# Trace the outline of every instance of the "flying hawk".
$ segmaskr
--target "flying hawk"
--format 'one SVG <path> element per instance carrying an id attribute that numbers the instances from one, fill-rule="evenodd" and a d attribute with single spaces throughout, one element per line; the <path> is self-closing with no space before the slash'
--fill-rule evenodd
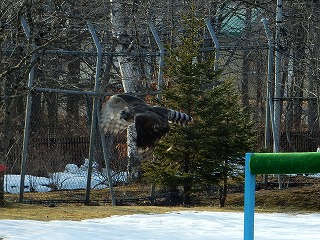
<path id="1" fill-rule="evenodd" d="M 136 131 L 133 135 L 133 140 L 139 155 L 141 158 L 145 158 L 153 152 L 155 145 L 160 139 L 162 137 L 170 131 L 169 123 L 174 122 L 186 126 L 188 122 L 192 121 L 192 117 L 184 113 L 158 106 L 151 106 L 139 98 L 130 95 L 122 94 L 117 94 L 110 98 L 102 109 L 100 124 L 100 127 L 104 133 L 117 134 L 127 129 L 129 125 L 133 125 Z"/>

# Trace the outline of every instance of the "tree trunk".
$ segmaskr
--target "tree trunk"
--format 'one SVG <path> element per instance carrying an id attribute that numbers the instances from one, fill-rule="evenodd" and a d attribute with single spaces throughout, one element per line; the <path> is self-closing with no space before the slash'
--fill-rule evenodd
<path id="1" fill-rule="evenodd" d="M 49 93 L 45 96 L 46 98 L 47 105 L 48 123 L 48 136 L 51 137 L 55 135 L 57 129 L 58 117 L 58 97 L 56 93 Z"/>
<path id="2" fill-rule="evenodd" d="M 137 50 L 136 41 L 133 40 L 132 36 L 129 35 L 128 31 L 129 19 L 128 6 L 126 3 L 119 1 L 112 1 L 112 10 L 111 19 L 113 28 L 113 36 L 116 41 L 115 48 L 117 52 L 126 53 L 118 56 L 117 59 L 121 76 L 122 83 L 125 93 L 134 93 L 142 91 L 141 78 L 141 68 L 138 59 L 132 53 Z"/>
<path id="3" fill-rule="evenodd" d="M 293 123 L 295 130 L 300 130 L 301 126 L 302 114 L 302 104 L 303 90 L 305 83 L 305 78 L 304 80 L 306 66 L 305 63 L 305 50 L 306 33 L 304 23 L 301 21 L 299 21 L 293 26 L 292 30 L 294 39 L 291 40 L 294 44 L 294 82 L 293 95 L 294 99 L 293 104 Z M 294 9 L 298 12 L 302 11 L 299 6 L 293 5 L 293 9 Z"/>
<path id="4" fill-rule="evenodd" d="M 68 94 L 67 97 L 67 121 L 70 125 L 70 121 L 72 123 L 77 123 L 79 120 L 79 97 L 78 95 Z M 79 82 L 80 74 L 80 61 L 79 59 L 74 57 L 75 56 L 71 56 L 70 58 L 69 56 L 68 71 L 69 71 L 68 78 L 68 82 L 71 84 L 75 84 Z M 72 131 L 74 126 L 77 126 L 77 124 L 71 124 L 71 125 L 69 129 L 70 130 Z"/>
<path id="5" fill-rule="evenodd" d="M 317 93 L 317 84 L 316 86 L 317 79 L 317 75 L 316 71 L 317 67 L 315 62 L 316 56 L 317 45 L 319 33 L 319 29 L 315 27 L 315 23 L 319 21 L 318 12 L 320 5 L 318 2 L 306 1 L 306 3 L 311 14 L 308 18 L 307 34 L 306 41 L 307 45 L 306 50 L 306 58 L 307 62 L 306 77 L 308 85 L 307 87 L 309 100 L 308 103 L 308 129 L 310 132 L 317 131 L 319 128 L 318 110 Z"/>
<path id="6" fill-rule="evenodd" d="M 9 139 L 12 132 L 10 132 L 10 127 L 13 115 L 10 113 L 10 109 L 9 106 L 10 100 L 8 99 L 4 99 L 3 113 L 3 118 L 0 122 L 0 164 L 6 165 L 6 157 L 8 149 L 9 143 Z M 0 206 L 1 206 L 5 205 L 4 192 L 4 172 L 0 172 Z M 0 92 L 5 96 L 9 96 L 8 89 L 9 91 L 9 80 L 6 76 L 4 79 L 4 89 Z"/>
<path id="7" fill-rule="evenodd" d="M 183 204 L 187 206 L 191 204 L 191 197 L 190 197 L 192 186 L 192 179 L 190 178 L 186 178 L 188 179 L 184 179 L 184 183 L 183 190 L 184 188 L 183 197 Z M 185 172 L 187 176 L 190 172 L 190 159 L 189 155 L 185 155 L 184 160 L 183 169 L 184 167 L 184 174 Z"/>
<path id="8" fill-rule="evenodd" d="M 263 102 L 263 94 L 261 93 L 265 92 L 265 89 L 263 88 L 264 84 L 263 79 L 263 72 L 265 68 L 264 67 L 264 61 L 263 57 L 265 57 L 260 53 L 262 52 L 257 52 L 256 57 L 257 60 L 256 65 L 256 76 L 257 74 L 256 81 L 256 98 L 255 115 L 255 119 L 258 120 L 259 123 L 264 121 L 265 119 L 265 110 Z"/>
<path id="9" fill-rule="evenodd" d="M 227 194 L 228 182 L 227 184 L 228 177 L 227 164 L 227 160 L 224 161 L 224 166 L 225 166 L 223 170 L 222 177 L 223 175 L 223 181 L 222 185 L 219 190 L 219 197 L 220 207 L 225 207 L 226 197 L 227 199 Z"/>
<path id="10" fill-rule="evenodd" d="M 242 99 L 243 104 L 245 107 L 249 107 L 249 75 L 251 71 L 251 66 L 250 61 L 251 53 L 248 51 L 244 51 L 243 54 L 243 59 L 242 78 L 242 83 L 241 87 Z M 247 6 L 246 9 L 245 18 L 246 16 L 246 26 L 244 30 L 245 32 L 249 33 L 251 29 L 251 8 Z"/>
<path id="11" fill-rule="evenodd" d="M 70 134 L 74 134 L 76 128 L 78 128 L 80 115 L 80 101 L 81 97 L 79 95 L 67 94 L 66 96 L 67 106 L 66 104 L 67 112 L 67 117 L 66 122 L 69 126 L 68 125 L 68 130 Z M 81 64 L 80 57 L 70 55 L 66 57 L 67 61 L 67 72 L 68 70 L 67 79 L 67 83 L 72 86 L 76 86 L 79 82 L 80 76 L 80 66 Z M 75 21 L 68 21 L 67 24 L 68 28 L 67 35 L 70 40 L 71 48 L 73 50 L 78 50 L 82 43 L 82 38 L 76 25 L 78 23 Z M 79 16 L 81 12 L 77 5 L 77 1 L 71 1 L 68 3 L 68 13 L 70 17 Z"/>
<path id="12" fill-rule="evenodd" d="M 128 27 L 130 20 L 128 5 L 124 2 L 120 1 L 110 1 L 112 10 L 111 13 L 112 33 L 115 40 L 116 41 L 115 46 L 116 51 L 120 53 L 125 53 L 117 56 L 118 65 L 121 76 L 122 85 L 125 93 L 132 93 L 141 92 L 142 90 L 141 78 L 142 74 L 141 67 L 137 58 L 132 53 L 138 49 L 135 42 L 128 32 Z M 133 170 L 132 165 L 138 161 L 137 151 L 135 147 L 135 143 L 134 136 L 136 135 L 136 131 L 134 126 L 129 126 L 127 132 L 127 140 L 128 152 L 127 150 L 128 165 L 127 169 L 129 174 L 132 177 L 135 173 L 131 170 Z"/>

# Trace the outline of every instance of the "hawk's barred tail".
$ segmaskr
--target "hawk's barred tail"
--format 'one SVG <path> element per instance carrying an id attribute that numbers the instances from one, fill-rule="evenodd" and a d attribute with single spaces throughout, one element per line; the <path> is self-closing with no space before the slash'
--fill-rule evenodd
<path id="1" fill-rule="evenodd" d="M 168 110 L 170 110 L 168 120 L 179 124 L 185 126 L 189 123 L 188 122 L 192 121 L 192 117 L 184 113 L 180 112 L 170 109 Z"/>

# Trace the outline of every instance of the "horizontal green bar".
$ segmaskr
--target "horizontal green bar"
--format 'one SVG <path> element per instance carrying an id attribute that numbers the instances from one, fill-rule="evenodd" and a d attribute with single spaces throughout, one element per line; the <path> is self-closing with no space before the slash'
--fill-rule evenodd
<path id="1" fill-rule="evenodd" d="M 250 172 L 255 175 L 258 174 L 292 174 L 315 173 L 320 173 L 320 152 L 302 152 L 300 153 L 255 153 L 251 155 L 250 162 Z"/>

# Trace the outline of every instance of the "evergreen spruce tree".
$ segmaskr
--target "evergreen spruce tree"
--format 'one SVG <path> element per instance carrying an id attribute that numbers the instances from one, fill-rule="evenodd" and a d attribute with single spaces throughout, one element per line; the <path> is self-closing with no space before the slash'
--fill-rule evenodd
<path id="1" fill-rule="evenodd" d="M 241 106 L 240 95 L 230 80 L 212 88 L 213 85 L 217 85 L 219 73 L 214 71 L 214 56 L 201 56 L 200 49 L 202 38 L 199 34 L 203 28 L 203 20 L 198 20 L 193 16 L 184 20 L 184 36 L 179 36 L 180 44 L 169 49 L 166 61 L 165 76 L 165 84 L 163 88 L 162 100 L 166 107 L 180 110 L 189 114 L 193 117 L 193 122 L 186 128 L 172 124 L 170 134 L 159 143 L 155 152 L 155 160 L 151 162 L 145 162 L 143 166 L 146 178 L 153 183 L 167 187 L 172 191 L 176 191 L 179 186 L 183 186 L 183 204 L 191 204 L 191 195 L 194 191 L 207 189 L 215 185 L 221 185 L 221 206 L 223 206 L 226 198 L 227 181 L 229 173 L 233 171 L 231 160 L 239 158 L 251 145 L 251 127 L 249 119 Z"/>

